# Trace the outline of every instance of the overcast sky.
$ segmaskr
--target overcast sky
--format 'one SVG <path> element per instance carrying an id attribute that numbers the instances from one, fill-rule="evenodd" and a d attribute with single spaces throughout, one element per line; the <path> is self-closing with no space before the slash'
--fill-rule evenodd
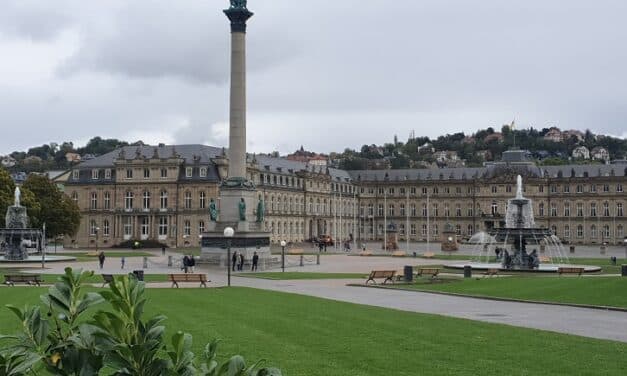
<path id="1" fill-rule="evenodd" d="M 293 151 L 302 145 L 311 150 L 326 152 L 391 141 L 395 133 L 404 141 L 411 131 L 430 136 L 502 125 L 515 119 L 518 126 L 575 128 L 627 137 L 627 1 L 621 0 L 394 0 L 248 0 L 248 6 L 255 14 L 248 26 L 248 140 L 250 152 Z M 219 146 L 227 144 L 229 48 L 229 24 L 221 9 L 228 7 L 229 0 L 1 0 L 0 5 L 0 155 L 49 142 L 73 141 L 80 146 L 93 136 L 157 143 L 201 143 Z"/>

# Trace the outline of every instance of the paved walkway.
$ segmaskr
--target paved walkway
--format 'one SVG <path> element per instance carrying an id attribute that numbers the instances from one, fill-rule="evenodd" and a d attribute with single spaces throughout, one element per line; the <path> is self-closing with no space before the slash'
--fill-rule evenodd
<path id="1" fill-rule="evenodd" d="M 307 295 L 334 300 L 415 312 L 434 314 L 557 332 L 596 338 L 627 342 L 627 313 L 561 306 L 556 306 L 526 303 L 503 302 L 481 299 L 449 296 L 417 292 L 345 286 L 349 283 L 360 283 L 364 280 L 267 280 L 254 278 L 232 277 L 233 286 L 240 286 Z M 288 271 L 323 272 L 366 273 L 373 269 L 401 269 L 403 265 L 441 263 L 441 260 L 434 260 L 382 257 L 361 257 L 338 255 L 322 257 L 322 265 L 309 264 L 303 267 L 296 266 L 288 268 Z M 143 260 L 139 258 L 127 258 L 124 271 L 120 269 L 119 259 L 108 258 L 103 271 L 98 271 L 97 262 L 46 264 L 51 269 L 41 270 L 30 270 L 31 272 L 62 273 L 63 268 L 67 266 L 96 270 L 97 273 L 108 273 L 119 274 L 142 268 Z M 179 272 L 179 268 L 167 268 L 167 258 L 160 255 L 151 258 L 146 273 L 159 274 Z M 197 271 L 208 273 L 210 281 L 209 287 L 226 286 L 226 273 L 222 270 L 200 266 Z M 170 283 L 153 283 L 150 287 L 170 287 Z M 288 265 L 294 264 L 299 256 L 290 256 Z M 198 287 L 193 282 L 180 287 Z"/>

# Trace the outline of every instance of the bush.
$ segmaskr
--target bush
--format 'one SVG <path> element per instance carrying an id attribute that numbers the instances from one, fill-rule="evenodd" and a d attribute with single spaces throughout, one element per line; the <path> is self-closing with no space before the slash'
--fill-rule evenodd
<path id="1" fill-rule="evenodd" d="M 8 305 L 22 323 L 22 332 L 16 335 L 0 337 L 6 344 L 0 347 L 0 376 L 36 374 L 43 370 L 55 375 L 89 375 L 184 376 L 281 376 L 279 369 L 260 368 L 258 362 L 248 367 L 241 356 L 235 355 L 221 365 L 217 360 L 217 339 L 206 345 L 201 363 L 197 361 L 195 354 L 191 350 L 193 336 L 182 332 L 175 333 L 168 344 L 165 340 L 165 316 L 157 316 L 144 321 L 142 317 L 145 303 L 144 290 L 145 285 L 131 275 L 118 277 L 110 285 L 109 290 L 98 293 L 83 293 L 82 286 L 93 273 L 67 268 L 64 275 L 41 298 L 46 309 L 36 306 L 20 309 Z M 104 302 L 110 303 L 108 309 L 97 308 Z"/>

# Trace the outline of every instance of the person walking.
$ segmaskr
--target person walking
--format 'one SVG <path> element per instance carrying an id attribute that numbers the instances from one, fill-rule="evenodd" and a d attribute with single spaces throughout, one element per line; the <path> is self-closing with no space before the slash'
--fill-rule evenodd
<path id="1" fill-rule="evenodd" d="M 190 255 L 188 262 L 188 263 L 190 270 L 191 273 L 194 273 L 195 263 L 195 259 L 193 255 Z"/>
<path id="2" fill-rule="evenodd" d="M 259 257 L 257 253 L 258 252 L 254 252 L 254 254 L 252 258 L 252 266 L 251 271 L 257 271 L 258 267 L 258 263 Z"/>
<path id="3" fill-rule="evenodd" d="M 244 255 L 244 254 L 240 252 L 239 257 L 239 263 L 238 270 L 241 271 L 243 270 L 244 260 L 245 262 Z"/>
<path id="4" fill-rule="evenodd" d="M 235 271 L 236 269 L 237 262 L 238 258 L 238 256 L 237 252 L 233 252 L 232 258 L 231 261 L 232 267 L 232 271 Z"/>
<path id="5" fill-rule="evenodd" d="M 183 258 L 183 265 L 184 273 L 187 274 L 188 272 L 189 262 L 189 258 L 186 254 Z"/>
<path id="6" fill-rule="evenodd" d="M 99 263 L 99 267 L 102 271 L 104 265 L 105 257 L 103 250 L 102 252 L 101 250 L 98 256 Z"/>
<path id="7" fill-rule="evenodd" d="M 125 263 L 125 258 L 123 255 L 121 258 L 121 269 L 124 269 Z"/>

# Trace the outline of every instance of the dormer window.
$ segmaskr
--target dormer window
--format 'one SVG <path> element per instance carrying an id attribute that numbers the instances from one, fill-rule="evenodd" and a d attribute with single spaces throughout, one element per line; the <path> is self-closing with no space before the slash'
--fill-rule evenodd
<path id="1" fill-rule="evenodd" d="M 111 169 L 106 169 L 105 172 L 105 179 L 110 180 L 111 178 Z"/>
<path id="2" fill-rule="evenodd" d="M 191 167 L 187 167 L 186 170 L 186 176 L 187 178 L 191 178 L 193 174 L 193 168 Z"/>
<path id="3" fill-rule="evenodd" d="M 72 174 L 73 180 L 78 180 L 79 178 L 79 170 L 73 170 Z"/>
<path id="4" fill-rule="evenodd" d="M 207 175 L 207 169 L 206 167 L 202 167 L 201 169 L 200 167 L 200 177 L 205 178 Z"/>
<path id="5" fill-rule="evenodd" d="M 91 171 L 92 177 L 93 180 L 97 180 L 99 177 L 99 170 L 95 169 Z"/>

